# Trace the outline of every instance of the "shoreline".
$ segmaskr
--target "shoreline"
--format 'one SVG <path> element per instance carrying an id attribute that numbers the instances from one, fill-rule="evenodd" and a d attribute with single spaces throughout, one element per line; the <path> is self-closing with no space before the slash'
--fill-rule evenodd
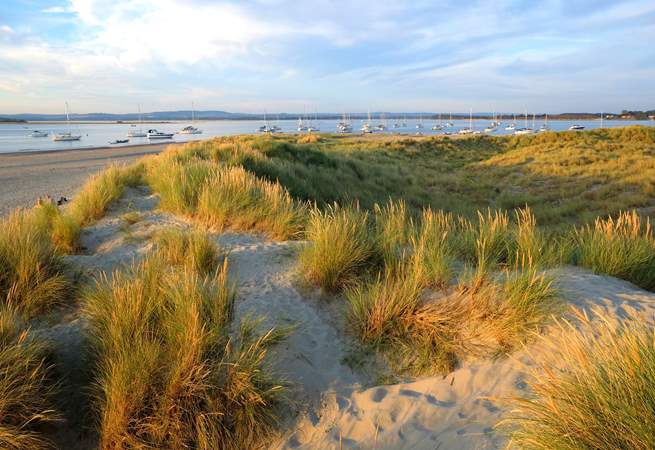
<path id="1" fill-rule="evenodd" d="M 119 147 L 105 147 L 48 151 L 36 151 L 0 153 L 0 219 L 17 209 L 31 207 L 39 197 L 49 195 L 53 198 L 65 197 L 72 199 L 89 177 L 103 170 L 112 163 L 129 164 L 145 156 L 157 154 L 178 143 L 156 143 L 158 144 L 135 145 Z"/>
<path id="2" fill-rule="evenodd" d="M 167 143 L 161 142 L 145 144 L 132 144 L 116 146 L 105 145 L 101 146 L 85 147 L 62 149 L 40 150 L 19 150 L 8 152 L 0 152 L 0 158 L 7 156 L 17 156 L 40 155 L 56 153 L 59 154 L 63 154 L 73 152 L 96 151 L 99 150 L 115 150 L 132 149 L 138 147 L 146 147 L 150 148 L 155 147 L 165 147 L 185 144 L 188 142 L 176 142 L 172 141 Z M 196 141 L 188 141 L 192 143 Z"/>

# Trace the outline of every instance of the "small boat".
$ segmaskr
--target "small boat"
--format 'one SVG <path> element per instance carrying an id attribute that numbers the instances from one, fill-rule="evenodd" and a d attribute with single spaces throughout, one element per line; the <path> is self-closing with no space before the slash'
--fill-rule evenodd
<path id="1" fill-rule="evenodd" d="M 514 117 L 513 122 L 506 127 L 505 126 L 505 130 L 510 131 L 514 131 L 516 128 L 516 116 L 514 113 Z"/>
<path id="2" fill-rule="evenodd" d="M 467 128 L 460 129 L 457 134 L 463 135 L 476 134 L 474 131 L 473 127 L 472 116 L 472 108 L 470 108 L 470 112 L 469 127 Z"/>
<path id="3" fill-rule="evenodd" d="M 117 139 L 113 141 L 108 142 L 112 145 L 118 144 L 122 144 L 130 142 L 129 141 L 129 139 Z"/>
<path id="4" fill-rule="evenodd" d="M 174 135 L 173 133 L 167 133 L 161 132 L 155 129 L 149 129 L 146 135 L 148 139 L 172 139 Z"/>
<path id="5" fill-rule="evenodd" d="M 144 133 L 141 127 L 142 122 L 142 118 L 141 114 L 140 105 L 138 105 L 139 117 L 140 126 L 138 130 L 131 131 L 133 130 L 128 131 L 127 136 L 128 138 L 145 137 L 146 137 L 146 133 Z M 132 123 L 131 127 L 136 127 L 136 125 Z"/>
<path id="6" fill-rule="evenodd" d="M 181 134 L 202 134 L 202 130 L 199 129 L 190 125 L 185 127 L 177 133 Z"/>
<path id="7" fill-rule="evenodd" d="M 71 132 L 69 115 L 68 108 L 68 104 L 69 103 L 65 102 L 65 107 L 68 129 L 68 131 L 64 133 L 59 133 L 52 136 L 53 141 L 77 141 L 81 139 L 81 135 L 73 135 Z"/>
<path id="8" fill-rule="evenodd" d="M 550 130 L 548 126 L 548 118 L 546 113 L 545 117 L 545 121 L 544 122 L 539 129 L 539 131 L 540 133 L 549 131 Z"/>
<path id="9" fill-rule="evenodd" d="M 533 133 L 533 129 L 528 127 L 528 116 L 527 111 L 526 109 L 525 116 L 525 126 L 522 128 L 516 129 L 514 132 L 515 135 L 524 135 L 531 134 Z M 534 115 L 533 117 L 533 123 L 534 121 Z"/>
<path id="10" fill-rule="evenodd" d="M 201 130 L 197 128 L 192 125 L 190 125 L 185 127 L 177 133 L 181 134 L 202 134 L 202 130 Z M 195 115 L 194 104 L 192 101 L 192 105 L 191 118 L 192 124 L 195 123 Z"/>
<path id="11" fill-rule="evenodd" d="M 432 130 L 435 131 L 439 131 L 443 129 L 443 126 L 441 118 L 441 113 L 439 113 L 439 122 L 432 126 Z"/>
<path id="12" fill-rule="evenodd" d="M 50 134 L 49 133 L 44 131 L 34 130 L 31 134 L 30 136 L 35 138 L 42 137 L 46 137 Z"/>
<path id="13" fill-rule="evenodd" d="M 485 134 L 486 133 L 492 133 L 496 131 L 498 131 L 497 130 L 496 126 L 492 125 L 489 126 L 484 129 Z"/>
<path id="14" fill-rule="evenodd" d="M 569 130 L 583 130 L 586 128 L 583 126 L 578 124 L 574 124 L 569 127 Z"/>

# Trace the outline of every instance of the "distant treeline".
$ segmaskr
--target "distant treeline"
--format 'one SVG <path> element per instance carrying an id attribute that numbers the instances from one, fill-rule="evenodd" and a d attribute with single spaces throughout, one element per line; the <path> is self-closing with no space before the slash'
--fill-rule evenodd
<path id="1" fill-rule="evenodd" d="M 12 118 L 2 117 L 0 117 L 0 122 L 20 123 L 22 123 L 26 122 L 25 120 Z"/>

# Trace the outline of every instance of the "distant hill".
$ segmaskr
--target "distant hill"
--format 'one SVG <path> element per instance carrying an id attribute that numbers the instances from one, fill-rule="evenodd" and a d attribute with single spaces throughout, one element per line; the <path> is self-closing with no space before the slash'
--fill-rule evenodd
<path id="1" fill-rule="evenodd" d="M 25 120 L 14 118 L 4 117 L 0 117 L 0 123 L 4 123 L 8 122 L 13 123 L 21 123 L 25 122 Z"/>

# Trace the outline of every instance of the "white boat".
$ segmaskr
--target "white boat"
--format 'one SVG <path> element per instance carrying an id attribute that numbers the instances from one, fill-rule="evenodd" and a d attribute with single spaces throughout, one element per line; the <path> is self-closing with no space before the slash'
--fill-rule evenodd
<path id="1" fill-rule="evenodd" d="M 148 139 L 172 139 L 174 135 L 173 133 L 167 133 L 161 132 L 155 129 L 149 129 L 146 135 Z"/>
<path id="2" fill-rule="evenodd" d="M 140 105 L 138 105 L 139 119 L 139 123 L 140 125 L 138 131 L 136 130 L 132 131 L 132 130 L 128 131 L 127 136 L 128 138 L 145 137 L 146 137 L 146 133 L 142 131 L 142 117 L 140 107 Z M 133 128 L 136 125 L 132 125 Z"/>
<path id="3" fill-rule="evenodd" d="M 449 118 L 449 120 L 445 125 L 446 128 L 450 128 L 454 127 L 454 125 L 452 117 L 452 113 L 451 111 Z"/>
<path id="4" fill-rule="evenodd" d="M 419 121 L 416 125 L 417 130 L 418 129 L 422 129 L 423 127 L 422 118 L 422 114 L 420 114 L 419 117 Z"/>
<path id="5" fill-rule="evenodd" d="M 202 130 L 201 130 L 197 128 L 192 125 L 190 125 L 185 127 L 177 133 L 181 134 L 202 134 Z M 195 117 L 194 104 L 192 101 L 192 109 L 191 114 L 192 114 L 191 118 L 192 124 L 195 123 Z"/>
<path id="6" fill-rule="evenodd" d="M 298 119 L 297 131 L 301 132 L 306 131 L 308 130 L 308 126 L 306 125 L 305 124 L 302 117 Z"/>
<path id="7" fill-rule="evenodd" d="M 69 103 L 65 102 L 65 107 L 68 130 L 67 132 L 63 133 L 54 134 L 52 138 L 54 142 L 55 141 L 77 141 L 81 139 L 81 135 L 73 135 L 71 132 L 69 116 L 68 108 L 68 104 Z"/>
<path id="8" fill-rule="evenodd" d="M 438 131 L 443 129 L 443 126 L 441 117 L 441 113 L 439 113 L 439 122 L 435 124 L 432 128 L 433 131 Z"/>
<path id="9" fill-rule="evenodd" d="M 497 129 L 495 126 L 491 125 L 487 127 L 484 130 L 485 133 L 492 133 L 498 130 Z"/>
<path id="10" fill-rule="evenodd" d="M 574 124 L 569 127 L 569 130 L 583 130 L 586 128 L 583 126 L 578 124 Z"/>
<path id="11" fill-rule="evenodd" d="M 44 131 L 34 130 L 31 134 L 30 136 L 36 138 L 42 137 L 46 137 L 50 134 L 49 133 Z"/>
<path id="12" fill-rule="evenodd" d="M 470 110 L 469 127 L 467 128 L 459 129 L 458 134 L 462 135 L 475 134 L 472 123 L 472 108 L 470 108 Z"/>
<path id="13" fill-rule="evenodd" d="M 368 116 L 367 115 L 368 119 L 366 122 L 364 122 L 360 130 L 361 131 L 364 133 L 373 133 L 373 130 L 371 126 L 371 118 L 370 111 L 369 109 Z"/>
<path id="14" fill-rule="evenodd" d="M 505 130 L 510 131 L 514 131 L 516 128 L 516 116 L 514 113 L 514 118 L 512 123 L 505 128 Z"/>
<path id="15" fill-rule="evenodd" d="M 546 132 L 550 130 L 548 126 L 548 118 L 546 113 L 544 123 L 542 124 L 539 130 L 540 134 L 542 132 Z"/>
<path id="16" fill-rule="evenodd" d="M 531 134 L 533 133 L 533 129 L 528 127 L 528 118 L 527 111 L 526 109 L 525 116 L 525 126 L 522 128 L 516 129 L 514 132 L 515 135 L 524 135 Z M 533 123 L 534 121 L 534 114 L 533 116 Z"/>
<path id="17" fill-rule="evenodd" d="M 350 121 L 346 113 L 344 113 L 342 119 L 337 125 L 337 133 L 344 134 L 352 133 L 352 127 L 350 123 Z"/>

